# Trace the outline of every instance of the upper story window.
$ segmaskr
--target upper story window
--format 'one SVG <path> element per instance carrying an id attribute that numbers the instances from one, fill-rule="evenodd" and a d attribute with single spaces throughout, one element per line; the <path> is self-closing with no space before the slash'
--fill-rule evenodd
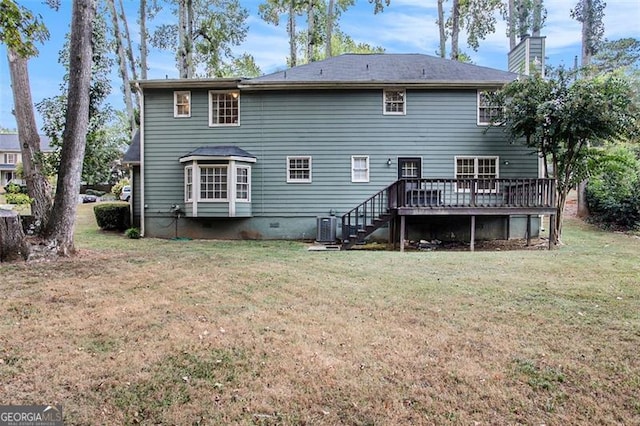
<path id="1" fill-rule="evenodd" d="M 291 156 L 287 158 L 287 183 L 308 183 L 312 182 L 312 158 L 309 156 Z"/>
<path id="2" fill-rule="evenodd" d="M 479 179 L 475 188 L 475 192 L 490 192 L 496 190 L 496 184 L 495 179 L 499 178 L 498 171 L 498 157 L 488 157 L 482 156 L 470 157 L 455 157 L 455 175 L 456 179 Z M 472 180 L 460 181 L 457 184 L 457 191 L 470 191 L 472 184 Z"/>
<path id="3" fill-rule="evenodd" d="M 406 113 L 405 103 L 406 95 L 406 91 L 398 89 L 394 89 L 390 90 L 383 90 L 384 105 L 383 114 L 388 115 L 405 115 Z"/>
<path id="4" fill-rule="evenodd" d="M 239 125 L 239 105 L 240 95 L 238 91 L 226 91 L 222 92 L 218 91 L 209 91 L 210 105 L 210 126 L 235 126 Z"/>
<path id="5" fill-rule="evenodd" d="M 174 91 L 174 117 L 179 118 L 190 117 L 191 97 L 191 91 Z"/>
<path id="6" fill-rule="evenodd" d="M 17 162 L 17 154 L 15 153 L 5 153 L 4 155 L 4 159 L 3 163 L 6 164 L 16 164 Z"/>
<path id="7" fill-rule="evenodd" d="M 227 165 L 222 166 L 200 166 L 200 200 L 227 200 Z"/>
<path id="8" fill-rule="evenodd" d="M 352 170 L 352 182 L 369 182 L 369 156 L 351 156 Z"/>
<path id="9" fill-rule="evenodd" d="M 500 103 L 497 96 L 498 92 L 494 90 L 495 91 L 477 91 L 477 98 L 478 111 L 477 122 L 478 125 L 487 125 L 499 123 L 502 120 L 504 108 Z"/>

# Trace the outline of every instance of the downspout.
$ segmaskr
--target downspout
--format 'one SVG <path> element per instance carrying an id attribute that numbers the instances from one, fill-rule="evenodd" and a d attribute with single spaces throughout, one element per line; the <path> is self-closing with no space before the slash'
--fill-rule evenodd
<path id="1" fill-rule="evenodd" d="M 146 207 L 144 193 L 144 186 L 145 182 L 144 173 L 144 138 L 145 134 L 144 115 L 144 93 L 138 82 L 135 86 L 140 94 L 139 114 L 140 118 L 140 193 L 140 219 L 141 237 L 145 237 L 145 213 Z"/>

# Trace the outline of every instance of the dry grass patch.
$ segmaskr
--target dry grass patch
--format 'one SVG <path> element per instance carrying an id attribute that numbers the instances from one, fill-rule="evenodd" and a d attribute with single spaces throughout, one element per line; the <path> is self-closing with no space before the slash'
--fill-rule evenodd
<path id="1" fill-rule="evenodd" d="M 67 424 L 469 424 L 640 423 L 640 362 L 636 353 L 640 343 L 640 239 L 600 232 L 571 221 L 565 238 L 569 245 L 555 251 L 393 253 L 389 252 L 307 252 L 305 245 L 289 242 L 251 242 L 132 240 L 94 230 L 89 209 L 82 205 L 77 258 L 51 263 L 1 265 L 0 334 L 0 399 L 5 403 L 62 403 Z"/>

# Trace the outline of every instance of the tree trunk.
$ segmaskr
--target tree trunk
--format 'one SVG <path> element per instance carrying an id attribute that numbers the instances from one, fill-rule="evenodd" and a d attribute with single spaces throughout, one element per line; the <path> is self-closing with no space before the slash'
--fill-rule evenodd
<path id="1" fill-rule="evenodd" d="M 307 62 L 309 63 L 314 61 L 314 54 L 315 32 L 315 13 L 314 4 L 313 0 L 309 0 L 308 4 L 307 13 L 307 25 L 308 29 L 307 40 Z"/>
<path id="2" fill-rule="evenodd" d="M 533 0 L 533 13 L 532 32 L 532 36 L 539 38 L 542 25 L 542 0 Z"/>
<path id="3" fill-rule="evenodd" d="M 460 11 L 459 0 L 453 0 L 452 5 L 452 18 L 451 41 L 451 59 L 457 61 L 459 60 L 459 43 L 458 45 L 460 25 L 459 23 L 460 17 Z"/>
<path id="4" fill-rule="evenodd" d="M 515 26 L 516 20 L 516 15 L 515 0 L 508 0 L 508 26 L 509 36 L 510 50 L 514 49 L 516 45 L 516 30 Z"/>
<path id="5" fill-rule="evenodd" d="M 583 18 L 582 23 L 582 36 L 581 40 L 582 44 L 582 61 L 581 65 L 584 67 L 589 65 L 591 62 L 591 56 L 590 36 L 593 30 L 592 26 L 593 22 L 591 16 L 591 12 L 592 4 L 591 0 L 584 0 L 582 14 Z"/>
<path id="6" fill-rule="evenodd" d="M 122 0 L 119 0 L 120 12 L 119 17 L 123 24 L 123 45 L 126 41 L 125 55 L 128 60 L 129 68 L 132 80 L 137 80 L 138 76 L 135 58 L 133 52 L 133 48 L 127 19 Z M 135 109 L 138 104 L 139 106 L 139 94 L 136 90 L 132 90 L 129 81 L 128 86 L 129 91 L 132 92 L 133 97 L 132 100 L 133 105 L 132 114 L 130 120 L 132 124 L 132 135 L 134 134 L 137 127 L 135 116 Z"/>
<path id="7" fill-rule="evenodd" d="M 34 200 L 31 206 L 32 214 L 35 219 L 38 232 L 46 227 L 52 206 L 50 185 L 42 171 L 42 155 L 40 147 L 40 138 L 37 130 L 31 93 L 27 63 L 27 59 L 22 57 L 15 52 L 9 49 L 8 58 L 14 103 L 14 111 L 17 125 L 23 165 L 23 172 L 29 195 Z"/>
<path id="8" fill-rule="evenodd" d="M 186 0 L 179 0 L 178 7 L 179 22 L 178 27 L 178 39 L 179 43 L 178 52 L 178 58 L 179 78 L 187 78 L 188 74 L 187 57 L 187 23 Z"/>
<path id="9" fill-rule="evenodd" d="M 439 55 L 442 59 L 446 57 L 446 32 L 445 28 L 446 24 L 444 17 L 444 8 L 443 6 L 444 0 L 438 0 L 437 4 L 438 10 L 439 39 Z"/>
<path id="10" fill-rule="evenodd" d="M 187 30 L 186 37 L 186 52 L 187 74 L 187 78 L 194 78 L 195 72 L 193 58 L 194 31 L 194 19 L 193 4 L 193 0 L 186 0 L 186 26 Z"/>
<path id="11" fill-rule="evenodd" d="M 111 15 L 117 54 L 117 59 L 119 67 L 119 72 L 123 83 L 124 97 L 124 101 L 128 120 L 132 130 L 135 129 L 135 120 L 132 99 L 132 94 L 127 66 L 127 59 L 124 46 L 123 37 L 120 31 L 120 26 L 114 0 L 107 0 L 106 3 Z"/>
<path id="12" fill-rule="evenodd" d="M 92 29 L 96 6 L 95 0 L 74 0 L 72 14 L 70 44 L 69 79 L 67 111 L 55 199 L 52 213 L 46 235 L 47 239 L 54 243 L 59 255 L 68 256 L 75 252 L 73 236 L 78 200 L 89 119 L 90 89 L 92 65 Z"/>
<path id="13" fill-rule="evenodd" d="M 148 54 L 147 41 L 146 16 L 146 0 L 140 0 L 139 18 L 140 22 L 140 75 L 142 80 L 147 80 L 147 58 Z"/>
<path id="14" fill-rule="evenodd" d="M 296 9 L 295 0 L 291 0 L 289 4 L 289 8 L 288 23 L 287 28 L 289 36 L 290 54 L 290 67 L 293 67 L 297 65 L 297 46 L 295 37 L 296 29 Z"/>
<path id="15" fill-rule="evenodd" d="M 325 54 L 325 58 L 330 58 L 332 55 L 332 38 L 333 30 L 334 12 L 335 0 L 329 0 L 327 10 L 327 22 L 326 37 Z"/>
<path id="16" fill-rule="evenodd" d="M 29 253 L 29 246 L 26 242 L 19 215 L 13 211 L 0 209 L 0 262 L 8 262 L 22 259 L 26 260 Z"/>

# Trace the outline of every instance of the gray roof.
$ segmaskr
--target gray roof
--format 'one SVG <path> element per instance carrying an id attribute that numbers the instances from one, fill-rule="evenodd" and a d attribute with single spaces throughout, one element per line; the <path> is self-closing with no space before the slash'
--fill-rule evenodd
<path id="1" fill-rule="evenodd" d="M 181 158 L 192 157 L 241 157 L 246 158 L 255 159 L 256 157 L 244 150 L 236 146 L 203 146 L 196 149 L 181 157 Z"/>
<path id="2" fill-rule="evenodd" d="M 321 61 L 306 64 L 252 79 L 242 81 L 246 86 L 275 84 L 330 83 L 374 83 L 397 84 L 424 84 L 435 83 L 442 84 L 471 83 L 490 84 L 505 84 L 517 78 L 517 74 L 476 65 L 464 63 L 422 54 L 346 54 Z"/>
<path id="3" fill-rule="evenodd" d="M 0 151 L 11 151 L 20 152 L 20 144 L 17 132 L 11 134 L 0 134 Z M 50 146 L 50 139 L 44 135 L 40 135 L 40 147 L 41 151 L 46 152 L 50 152 L 54 149 Z"/>
<path id="4" fill-rule="evenodd" d="M 140 133 L 139 128 L 134 135 L 132 139 L 128 149 L 123 157 L 122 164 L 136 164 L 140 163 Z"/>

